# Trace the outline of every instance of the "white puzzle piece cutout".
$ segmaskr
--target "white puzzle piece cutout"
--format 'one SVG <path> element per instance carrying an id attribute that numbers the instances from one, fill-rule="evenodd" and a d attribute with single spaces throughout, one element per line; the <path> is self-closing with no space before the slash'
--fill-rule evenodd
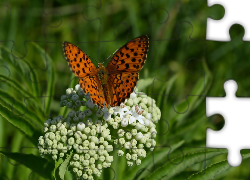
<path id="1" fill-rule="evenodd" d="M 250 98 L 239 98 L 235 96 L 235 94 L 238 88 L 237 83 L 233 80 L 229 80 L 224 83 L 224 88 L 226 93 L 226 97 L 206 97 L 206 116 L 208 117 L 215 114 L 221 114 L 225 120 L 225 124 L 223 128 L 219 131 L 214 131 L 210 129 L 207 129 L 206 136 L 206 147 L 213 148 L 228 148 L 228 155 L 227 159 L 230 165 L 235 167 L 241 165 L 242 157 L 240 153 L 240 149 L 250 149 L 250 140 L 249 142 L 250 134 Z"/>
<path id="2" fill-rule="evenodd" d="M 245 34 L 243 38 L 243 41 L 250 41 L 250 23 L 249 19 L 250 15 L 250 1 L 248 0 L 208 0 L 208 6 L 210 7 L 216 4 L 222 5 L 223 6 L 225 10 L 225 14 L 223 18 L 219 20 L 214 20 L 210 18 L 207 18 L 207 31 L 206 38 L 207 40 L 222 41 L 231 41 L 230 34 L 229 36 L 229 31 L 230 27 L 234 24 L 239 24 L 243 26 L 245 30 Z"/>

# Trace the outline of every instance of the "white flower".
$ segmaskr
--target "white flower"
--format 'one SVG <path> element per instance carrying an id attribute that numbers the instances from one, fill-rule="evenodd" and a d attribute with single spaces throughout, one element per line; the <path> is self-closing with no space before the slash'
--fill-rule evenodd
<path id="1" fill-rule="evenodd" d="M 144 124 L 144 116 L 140 115 L 136 112 L 135 108 L 134 107 L 130 110 L 132 111 L 127 112 L 132 115 L 131 116 L 129 120 L 129 124 L 133 124 L 131 123 L 136 122 L 137 119 L 141 124 L 145 125 Z"/>
<path id="2" fill-rule="evenodd" d="M 126 149 L 130 149 L 131 147 L 131 143 L 130 142 L 126 142 L 124 145 L 125 150 Z"/>
<path id="3" fill-rule="evenodd" d="M 136 128 L 138 130 L 139 130 L 144 126 L 140 123 L 136 123 L 135 129 Z"/>
<path id="4" fill-rule="evenodd" d="M 114 114 L 114 108 L 110 107 L 108 110 L 108 111 L 111 115 Z"/>
<path id="5" fill-rule="evenodd" d="M 145 117 L 150 120 L 152 119 L 152 114 L 151 113 L 147 113 Z"/>
<path id="6" fill-rule="evenodd" d="M 123 106 L 123 108 L 122 108 L 118 106 L 114 107 L 114 114 L 116 117 L 118 113 L 122 119 L 124 116 L 125 114 L 126 116 L 127 112 L 129 112 L 128 108 Z"/>
<path id="7" fill-rule="evenodd" d="M 140 106 L 136 105 L 135 108 L 136 113 L 140 115 L 142 114 L 144 110 L 143 111 L 142 106 Z"/>
<path id="8" fill-rule="evenodd" d="M 121 122 L 121 126 L 126 127 L 128 124 L 128 119 L 127 118 L 123 118 Z"/>
<path id="9" fill-rule="evenodd" d="M 136 165 L 140 165 L 141 164 L 141 160 L 139 159 L 136 160 Z"/>
<path id="10" fill-rule="evenodd" d="M 121 150 L 118 150 L 117 155 L 119 156 L 123 156 L 124 154 L 125 153 Z"/>
<path id="11" fill-rule="evenodd" d="M 70 88 L 66 89 L 66 94 L 71 94 L 73 92 L 73 88 Z"/>
<path id="12" fill-rule="evenodd" d="M 109 121 L 111 117 L 111 114 L 107 112 L 105 113 L 104 114 L 103 118 L 105 121 Z"/>
<path id="13" fill-rule="evenodd" d="M 130 99 L 135 99 L 137 95 L 135 94 L 137 93 L 132 92 L 130 95 Z"/>
<path id="14" fill-rule="evenodd" d="M 150 122 L 148 119 L 144 119 L 144 124 L 145 126 L 149 126 Z"/>
<path id="15" fill-rule="evenodd" d="M 85 124 L 83 122 L 79 122 L 77 125 L 77 130 L 81 131 L 85 128 Z"/>
<path id="16" fill-rule="evenodd" d="M 135 140 L 141 140 L 143 138 L 143 134 L 140 132 L 137 133 L 135 138 L 137 139 Z"/>
<path id="17" fill-rule="evenodd" d="M 79 84 L 78 83 L 75 87 L 75 91 L 78 92 L 81 88 Z"/>
<path id="18" fill-rule="evenodd" d="M 131 156 L 128 152 L 125 157 L 126 157 L 127 160 L 130 160 L 131 158 Z"/>

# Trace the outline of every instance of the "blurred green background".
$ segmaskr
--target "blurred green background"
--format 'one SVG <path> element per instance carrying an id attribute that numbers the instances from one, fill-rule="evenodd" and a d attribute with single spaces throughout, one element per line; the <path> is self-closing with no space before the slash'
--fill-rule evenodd
<path id="1" fill-rule="evenodd" d="M 222 116 L 218 115 L 207 118 L 205 108 L 205 96 L 224 96 L 223 82 L 231 78 L 237 80 L 239 88 L 236 95 L 249 97 L 250 82 L 247 78 L 250 66 L 248 42 L 242 42 L 244 31 L 240 25 L 235 25 L 230 31 L 232 42 L 221 42 L 205 41 L 206 33 L 206 18 L 221 19 L 226 11 L 219 5 L 209 9 L 205 0 L 196 1 L 184 0 L 160 0 L 156 2 L 124 0 L 102 1 L 44 1 L 10 0 L 0 3 L 0 74 L 1 79 L 0 88 L 0 168 L 1 179 L 42 179 L 46 178 L 40 164 L 41 160 L 36 147 L 38 137 L 42 134 L 43 122 L 47 119 L 63 113 L 63 109 L 59 107 L 60 98 L 68 87 L 73 87 L 77 82 L 69 69 L 62 52 L 62 41 L 68 41 L 77 45 L 90 56 L 93 63 L 102 62 L 106 65 L 114 51 L 136 37 L 143 35 L 148 35 L 150 39 L 150 47 L 147 60 L 144 67 L 140 72 L 140 80 L 137 88 L 155 99 L 162 112 L 162 117 L 157 126 L 157 146 L 154 152 L 149 153 L 141 166 L 126 167 L 125 160 L 116 156 L 112 166 L 115 171 L 115 179 L 185 179 L 189 177 L 195 179 L 245 179 L 250 177 L 249 168 L 250 163 L 248 150 L 242 151 L 245 158 L 239 167 L 233 168 L 227 164 L 227 149 L 206 149 L 206 128 L 210 127 L 215 130 L 221 129 L 225 123 Z M 106 169 L 102 175 L 102 179 L 113 179 L 113 170 Z M 21 158 L 22 153 L 35 155 L 30 157 Z M 30 166 L 29 161 L 37 161 L 37 166 Z M 65 179 L 71 179 L 71 175 L 67 172 Z"/>

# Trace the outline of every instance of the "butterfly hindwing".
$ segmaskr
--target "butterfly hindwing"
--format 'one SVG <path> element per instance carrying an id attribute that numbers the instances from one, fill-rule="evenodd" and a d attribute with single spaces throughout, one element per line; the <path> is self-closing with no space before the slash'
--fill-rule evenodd
<path id="1" fill-rule="evenodd" d="M 101 83 L 98 78 L 97 76 L 87 76 L 84 78 L 79 78 L 79 83 L 82 89 L 85 93 L 86 94 L 90 93 L 90 97 L 93 102 L 99 106 L 104 107 L 104 103 L 105 101 L 105 106 L 108 107 L 108 104 L 106 103 L 105 96 Z"/>
<path id="2" fill-rule="evenodd" d="M 136 73 L 125 72 L 123 73 L 117 74 L 113 74 L 109 75 L 108 79 L 108 83 L 110 87 L 112 95 L 111 106 L 118 106 L 128 98 L 130 97 L 130 95 L 133 91 L 137 81 L 138 81 L 139 75 L 140 74 Z"/>

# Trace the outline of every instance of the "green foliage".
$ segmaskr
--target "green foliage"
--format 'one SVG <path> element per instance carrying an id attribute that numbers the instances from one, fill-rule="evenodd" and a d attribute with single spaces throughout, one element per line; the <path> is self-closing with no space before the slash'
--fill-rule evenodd
<path id="1" fill-rule="evenodd" d="M 64 162 L 60 165 L 59 170 L 59 175 L 61 179 L 64 179 L 64 176 L 68 166 L 70 160 L 73 154 L 70 154 Z"/>

